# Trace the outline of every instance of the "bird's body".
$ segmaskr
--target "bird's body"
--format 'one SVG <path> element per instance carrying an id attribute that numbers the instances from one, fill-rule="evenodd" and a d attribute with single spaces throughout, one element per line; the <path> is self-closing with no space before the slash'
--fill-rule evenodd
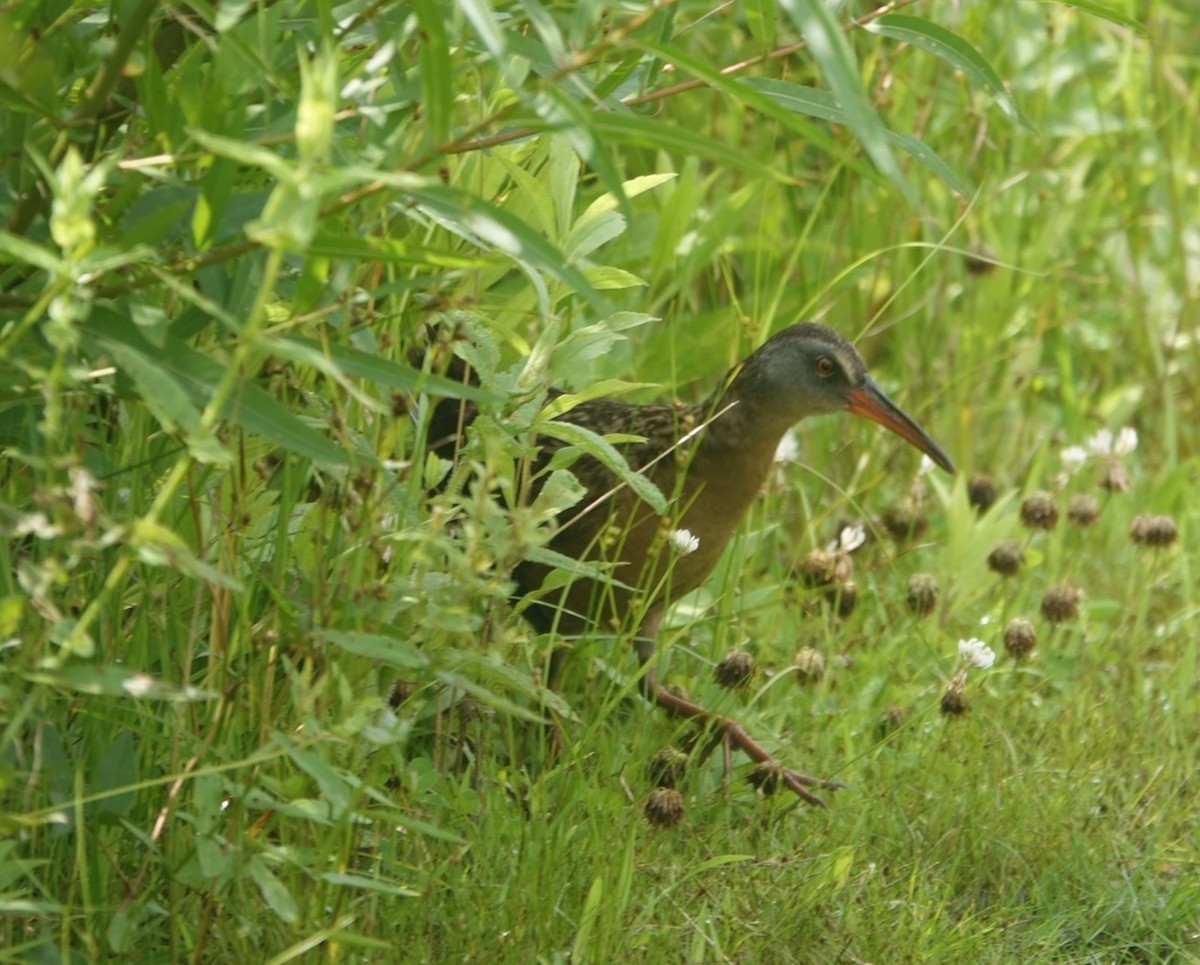
<path id="1" fill-rule="evenodd" d="M 808 323 L 787 327 L 732 369 L 706 402 L 696 405 L 635 405 L 603 399 L 581 403 L 557 418 L 600 434 L 637 439 L 615 443 L 632 470 L 643 473 L 668 500 L 668 512 L 662 516 L 597 459 L 583 455 L 571 468 L 587 493 L 577 506 L 563 513 L 549 547 L 566 558 L 609 565 L 609 579 L 582 576 L 543 584 L 552 569 L 542 563 L 522 562 L 515 574 L 520 594 L 531 599 L 524 613 L 538 631 L 572 635 L 594 628 L 632 634 L 644 661 L 653 655 L 653 639 L 665 606 L 704 583 L 764 483 L 781 438 L 793 424 L 811 415 L 849 410 L 885 425 L 952 472 L 952 463 L 931 438 L 878 389 L 853 345 L 825 326 Z M 473 407 L 444 399 L 434 410 L 428 437 L 442 455 L 452 454 L 462 428 L 475 416 Z M 648 669 L 645 681 L 659 703 L 687 716 L 712 717 L 703 708 L 665 692 Z M 743 749 L 762 762 L 772 759 L 731 720 L 714 718 Z M 541 436 L 531 496 L 536 494 L 546 464 L 563 443 Z M 815 800 L 801 785 L 817 782 L 788 770 L 785 780 L 799 795 Z M 694 543 L 682 548 L 672 537 L 686 534 Z"/>

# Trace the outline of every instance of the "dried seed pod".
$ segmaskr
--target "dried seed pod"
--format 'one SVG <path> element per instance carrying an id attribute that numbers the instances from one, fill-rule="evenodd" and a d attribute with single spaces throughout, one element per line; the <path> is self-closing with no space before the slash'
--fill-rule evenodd
<path id="1" fill-rule="evenodd" d="M 1024 550 L 1020 544 L 1011 540 L 1005 540 L 995 546 L 986 560 L 989 569 L 1003 576 L 1013 576 L 1019 571 L 1025 560 Z"/>
<path id="2" fill-rule="evenodd" d="M 743 687 L 752 679 L 755 669 L 755 660 L 750 654 L 743 651 L 735 651 L 724 656 L 714 668 L 714 681 L 723 688 L 732 689 Z"/>
<path id="3" fill-rule="evenodd" d="M 647 763 L 646 768 L 647 776 L 652 783 L 659 787 L 675 788 L 683 780 L 689 760 L 688 755 L 678 748 L 670 745 L 661 749 L 653 755 Z"/>
<path id="4" fill-rule="evenodd" d="M 1036 630 L 1031 622 L 1022 618 L 1013 618 L 1006 627 L 1003 636 L 1003 642 L 1006 650 L 1015 660 L 1025 660 L 1033 650 L 1036 643 Z"/>
<path id="5" fill-rule="evenodd" d="M 1020 508 L 1020 517 L 1024 525 L 1029 528 L 1050 531 L 1056 527 L 1058 520 L 1058 510 L 1053 495 L 1044 491 L 1035 491 L 1025 498 Z"/>
<path id="6" fill-rule="evenodd" d="M 1151 515 L 1141 514 L 1134 519 L 1130 531 L 1130 537 L 1134 543 L 1143 546 L 1155 548 L 1162 548 L 1172 544 L 1178 539 L 1178 531 L 1176 523 L 1172 517 L 1165 515 Z"/>
<path id="7" fill-rule="evenodd" d="M 1051 588 L 1045 595 L 1041 603 L 1041 612 L 1043 617 L 1052 624 L 1059 624 L 1074 621 L 1079 616 L 1079 604 L 1081 595 L 1079 589 L 1067 584 L 1062 584 Z"/>
<path id="8" fill-rule="evenodd" d="M 821 653 L 814 648 L 806 647 L 798 651 L 793 660 L 796 670 L 795 674 L 798 684 L 805 685 L 817 682 L 824 676 L 826 665 L 825 659 Z"/>
<path id="9" fill-rule="evenodd" d="M 996 488 L 990 476 L 982 473 L 976 473 L 971 476 L 967 484 L 967 492 L 969 504 L 976 509 L 979 514 L 983 514 L 996 502 Z"/>
<path id="10" fill-rule="evenodd" d="M 685 814 L 685 803 L 682 795 L 672 787 L 657 787 L 649 794 L 644 806 L 644 817 L 651 824 L 657 827 L 668 828 L 675 826 L 682 820 Z"/>
<path id="11" fill-rule="evenodd" d="M 1068 507 L 1068 519 L 1073 525 L 1083 528 L 1092 526 L 1097 520 L 1101 510 L 1100 502 L 1092 495 L 1085 493 L 1077 493 L 1072 498 Z"/>
<path id="12" fill-rule="evenodd" d="M 911 575 L 907 584 L 907 605 L 912 612 L 922 616 L 929 614 L 936 608 L 937 604 L 939 589 L 936 578 L 932 574 L 924 573 L 920 573 Z"/>

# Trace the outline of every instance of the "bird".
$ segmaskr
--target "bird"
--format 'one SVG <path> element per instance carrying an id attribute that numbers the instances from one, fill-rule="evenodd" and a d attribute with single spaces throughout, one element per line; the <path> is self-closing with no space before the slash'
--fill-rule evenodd
<path id="1" fill-rule="evenodd" d="M 870 375 L 861 354 L 850 341 L 825 325 L 806 321 L 783 328 L 726 373 L 709 397 L 698 403 L 635 404 L 603 398 L 581 402 L 555 418 L 610 438 L 632 472 L 640 474 L 666 498 L 666 512 L 593 455 L 581 455 L 570 467 L 585 492 L 579 504 L 559 514 L 548 546 L 558 558 L 589 564 L 566 582 L 545 559 L 525 560 L 514 569 L 515 596 L 524 600 L 522 613 L 535 630 L 568 639 L 589 633 L 623 631 L 630 636 L 644 669 L 640 684 L 646 696 L 674 715 L 696 719 L 716 728 L 757 763 L 778 768 L 787 787 L 810 804 L 825 804 L 812 788 L 836 789 L 842 785 L 783 767 L 733 719 L 713 712 L 658 681 L 653 665 L 657 637 L 667 607 L 704 583 L 765 483 L 782 437 L 800 420 L 847 411 L 886 427 L 952 475 L 955 464 L 925 430 L 888 397 Z M 428 447 L 444 458 L 453 458 L 478 410 L 475 403 L 443 397 L 432 408 L 426 435 Z M 536 456 L 528 474 L 527 498 L 535 498 L 553 457 L 567 445 L 560 437 L 541 434 L 533 440 Z M 447 376 L 466 382 L 474 380 L 468 366 L 455 356 L 444 368 Z M 565 651 L 558 648 L 551 659 L 551 680 Z M 550 402 L 563 395 L 552 388 Z"/>

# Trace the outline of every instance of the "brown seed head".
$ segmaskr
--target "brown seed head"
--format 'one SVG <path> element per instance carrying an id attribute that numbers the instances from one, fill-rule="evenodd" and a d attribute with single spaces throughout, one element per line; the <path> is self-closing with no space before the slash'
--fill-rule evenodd
<path id="1" fill-rule="evenodd" d="M 1057 524 L 1058 518 L 1058 510 L 1052 494 L 1044 491 L 1034 491 L 1023 502 L 1020 509 L 1020 517 L 1024 525 L 1031 529 L 1053 530 Z"/>
<path id="2" fill-rule="evenodd" d="M 1014 618 L 1009 622 L 1004 631 L 1003 640 L 1006 651 L 1015 659 L 1019 661 L 1027 658 L 1034 648 L 1036 641 L 1036 632 L 1033 624 L 1028 620 L 1021 618 Z"/>
<path id="3" fill-rule="evenodd" d="M 1080 590 L 1068 584 L 1062 584 L 1051 588 L 1044 596 L 1040 606 L 1042 615 L 1049 623 L 1056 624 L 1074 621 L 1079 614 Z"/>
<path id="4" fill-rule="evenodd" d="M 796 669 L 796 680 L 801 685 L 807 685 L 819 681 L 824 675 L 826 666 L 825 659 L 821 653 L 815 649 L 806 647 L 798 651 L 794 658 L 793 662 Z"/>
<path id="5" fill-rule="evenodd" d="M 1100 502 L 1093 496 L 1086 493 L 1077 493 L 1072 498 L 1068 507 L 1068 519 L 1073 525 L 1083 528 L 1089 527 L 1095 523 L 1101 511 Z"/>
<path id="6" fill-rule="evenodd" d="M 928 528 L 928 518 L 919 502 L 910 498 L 906 498 L 886 509 L 881 518 L 882 527 L 895 539 L 900 540 L 917 538 Z"/>
<path id="7" fill-rule="evenodd" d="M 1134 519 L 1130 531 L 1130 536 L 1133 542 L 1142 546 L 1157 548 L 1169 546 L 1175 542 L 1178 536 L 1177 526 L 1173 518 L 1166 515 L 1151 515 L 1141 514 Z"/>
<path id="8" fill-rule="evenodd" d="M 1126 469 L 1121 463 L 1114 461 L 1107 464 L 1098 484 L 1105 490 L 1111 492 L 1125 492 L 1129 490 L 1131 483 Z"/>
<path id="9" fill-rule="evenodd" d="M 827 585 L 833 581 L 837 558 L 835 554 L 819 550 L 815 550 L 802 557 L 799 566 L 799 572 L 806 585 L 813 587 L 819 587 Z"/>
<path id="10" fill-rule="evenodd" d="M 955 676 L 942 697 L 940 704 L 941 713 L 946 716 L 953 717 L 961 716 L 967 713 L 969 709 L 969 703 L 965 691 L 965 677 L 960 674 Z"/>
<path id="11" fill-rule="evenodd" d="M 987 559 L 988 568 L 1003 576 L 1011 576 L 1016 574 L 1024 563 L 1025 559 L 1024 551 L 1021 545 L 1015 541 L 1007 540 L 1001 542 L 992 550 Z"/>
<path id="12" fill-rule="evenodd" d="M 996 499 L 996 489 L 991 477 L 982 473 L 976 473 L 969 478 L 967 485 L 967 492 L 969 504 L 976 509 L 978 513 L 983 514 L 993 505 Z"/>
<path id="13" fill-rule="evenodd" d="M 939 590 L 937 580 L 932 574 L 924 573 L 917 573 L 910 577 L 907 584 L 907 605 L 912 612 L 922 616 L 929 614 L 936 608 Z"/>
<path id="14" fill-rule="evenodd" d="M 683 797 L 678 791 L 673 788 L 664 786 L 657 788 L 650 793 L 644 805 L 644 817 L 652 825 L 657 827 L 668 828 L 675 826 L 682 820 L 685 814 L 685 805 Z"/>
<path id="15" fill-rule="evenodd" d="M 724 656 L 714 668 L 714 680 L 721 687 L 731 689 L 742 687 L 749 683 L 755 671 L 755 660 L 750 654 L 743 651 L 735 651 Z"/>
<path id="16" fill-rule="evenodd" d="M 688 762 L 688 755 L 681 750 L 673 746 L 668 746 L 661 749 L 653 755 L 647 763 L 646 770 L 647 776 L 650 782 L 660 787 L 674 788 L 682 781 L 685 775 Z"/>

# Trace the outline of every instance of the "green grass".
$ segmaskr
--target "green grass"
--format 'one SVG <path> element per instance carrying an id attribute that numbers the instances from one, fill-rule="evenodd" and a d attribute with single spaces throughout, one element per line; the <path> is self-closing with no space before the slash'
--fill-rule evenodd
<path id="1" fill-rule="evenodd" d="M 1197 338 L 1200 28 L 1183 0 L 1156 0 L 1135 9 L 1146 34 L 1058 4 L 922 4 L 906 9 L 973 43 L 1004 79 L 1036 134 L 1014 123 L 944 60 L 859 30 L 850 34 L 867 93 L 893 131 L 915 134 L 976 190 L 957 198 L 928 167 L 898 154 L 921 209 L 863 160 L 859 131 L 822 125 L 809 136 L 737 90 L 677 92 L 638 114 L 745 157 L 747 165 L 618 131 L 602 141 L 609 163 L 580 164 L 565 133 L 479 147 L 471 139 L 545 119 L 515 99 L 465 14 L 448 15 L 438 44 L 436 4 L 352 6 L 361 19 L 335 43 L 340 119 L 326 147 L 291 142 L 297 102 L 319 109 L 321 85 L 295 58 L 335 29 L 323 4 L 272 4 L 202 40 L 160 11 L 155 50 L 117 91 L 141 110 L 83 150 L 86 162 L 172 155 L 172 163 L 110 169 L 103 190 L 74 181 L 54 142 L 109 41 L 83 8 L 42 24 L 25 4 L 12 14 L 46 92 L 24 85 L 5 140 L 2 348 L 0 597 L 0 961 L 219 961 L 1180 962 L 1200 959 L 1200 833 L 1197 828 L 1200 423 Z M 803 424 L 798 461 L 781 465 L 707 586 L 675 609 L 659 646 L 662 675 L 743 724 L 788 764 L 844 783 L 824 811 L 752 789 L 741 757 L 726 774 L 720 749 L 682 781 L 687 817 L 671 830 L 646 823 L 647 760 L 691 733 L 640 698 L 633 649 L 611 636 L 578 641 L 557 696 L 543 687 L 553 640 L 532 635 L 507 600 L 512 564 L 545 539 L 557 504 L 501 509 L 546 381 L 579 390 L 604 379 L 655 384 L 629 396 L 695 398 L 768 332 L 814 317 L 857 339 L 880 383 L 949 450 L 961 475 L 917 477 L 917 456 L 873 425 L 842 417 Z M 585 76 L 650 91 L 691 75 L 635 72 L 656 43 L 721 67 L 796 39 L 783 12 L 772 35 L 763 4 L 718 10 L 688 0 L 604 45 L 601 21 L 576 4 L 545 4 L 573 49 L 597 53 Z M 444 496 L 425 497 L 431 477 L 405 354 L 428 323 L 460 326 L 471 335 L 492 401 Z M 858 606 L 842 617 L 797 574 L 801 559 L 861 520 L 871 539 L 852 555 Z M 1060 451 L 1129 424 L 1140 434 L 1124 493 L 1102 490 L 1103 459 L 1065 476 Z M 626 224 L 593 249 L 581 224 L 613 176 L 674 175 L 629 198 Z M 79 202 L 16 229 L 17 190 L 41 170 L 25 147 L 55 161 L 54 196 Z M 994 646 L 997 665 L 967 674 L 968 714 L 941 713 L 962 637 Z M 734 648 L 752 653 L 760 671 L 735 694 L 712 683 L 713 665 Z M 1143 512 L 1173 517 L 1179 539 L 1160 550 L 1134 545 L 1129 530 Z M 1079 617 L 1054 627 L 1040 613 L 1046 590 L 1065 582 L 1082 590 Z M 1019 505 L 1034 490 L 1051 490 L 1062 518 L 1051 532 L 1024 528 Z M 918 497 L 929 528 L 897 540 L 879 523 L 889 507 Z M 1014 616 L 1035 623 L 1037 650 L 1023 663 L 1004 654 L 1000 636 Z M 751 73 L 822 85 L 823 69 L 802 52 Z M 399 51 L 376 93 L 346 91 L 389 37 Z M 1023 545 L 1026 565 L 1011 578 L 989 571 L 986 556 L 1005 538 Z M 905 603 L 913 573 L 937 579 L 939 606 L 920 618 Z M 992 476 L 1000 499 L 984 516 L 967 504 L 967 477 Z M 519 5 L 495 4 L 525 36 L 524 57 L 548 44 Z M 316 208 L 289 194 L 262 214 L 266 192 L 291 177 L 318 192 Z M 1067 521 L 1068 501 L 1090 492 L 1103 507 L 1093 527 Z M 792 661 L 803 647 L 821 652 L 825 675 L 802 683 Z M 194 131 L 277 150 L 291 176 L 261 157 Z M 493 215 L 502 212 L 478 245 L 460 233 Z M 368 172 L 389 187 L 347 201 Z M 507 82 L 544 90 L 517 60 Z M 92 224 L 99 253 L 65 230 Z M 125 266 L 88 262 L 116 250 Z"/>

